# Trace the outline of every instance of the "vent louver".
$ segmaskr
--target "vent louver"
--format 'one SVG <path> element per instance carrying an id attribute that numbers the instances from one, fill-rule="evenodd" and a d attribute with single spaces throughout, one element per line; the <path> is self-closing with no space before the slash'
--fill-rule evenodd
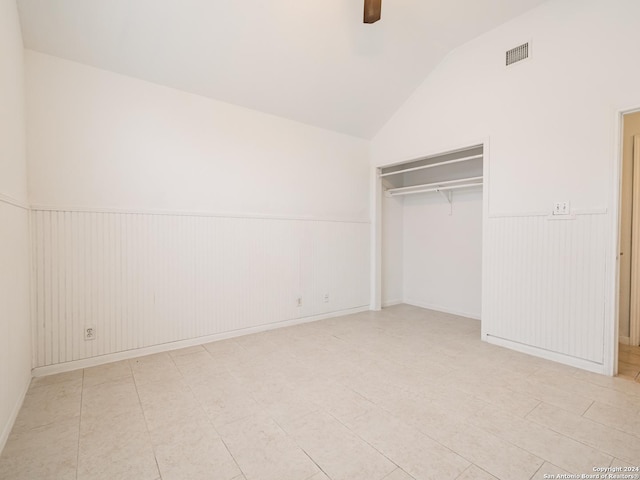
<path id="1" fill-rule="evenodd" d="M 526 43 L 511 49 L 506 52 L 506 66 L 508 66 L 528 58 L 529 56 L 529 43 Z"/>

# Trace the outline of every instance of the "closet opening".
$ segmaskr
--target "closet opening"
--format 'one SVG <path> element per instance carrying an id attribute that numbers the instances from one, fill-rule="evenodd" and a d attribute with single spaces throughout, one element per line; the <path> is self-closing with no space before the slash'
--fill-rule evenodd
<path id="1" fill-rule="evenodd" d="M 485 207 L 484 185 L 486 177 L 485 144 L 478 144 L 376 168 L 376 260 L 375 305 L 378 309 L 401 303 L 480 320 L 482 303 L 482 257 L 483 219 Z"/>

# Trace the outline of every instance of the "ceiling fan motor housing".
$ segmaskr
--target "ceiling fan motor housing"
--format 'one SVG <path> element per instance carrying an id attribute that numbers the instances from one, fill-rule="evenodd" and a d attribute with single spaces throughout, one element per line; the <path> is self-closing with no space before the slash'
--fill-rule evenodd
<path id="1" fill-rule="evenodd" d="M 364 23 L 372 24 L 381 19 L 381 0 L 365 0 L 364 5 Z"/>

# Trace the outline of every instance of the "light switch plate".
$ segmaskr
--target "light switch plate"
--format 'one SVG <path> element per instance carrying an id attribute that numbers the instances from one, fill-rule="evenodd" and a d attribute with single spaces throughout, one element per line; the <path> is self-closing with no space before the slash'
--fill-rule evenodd
<path id="1" fill-rule="evenodd" d="M 570 202 L 566 201 L 562 201 L 560 202 L 555 202 L 554 204 L 553 215 L 570 215 Z"/>

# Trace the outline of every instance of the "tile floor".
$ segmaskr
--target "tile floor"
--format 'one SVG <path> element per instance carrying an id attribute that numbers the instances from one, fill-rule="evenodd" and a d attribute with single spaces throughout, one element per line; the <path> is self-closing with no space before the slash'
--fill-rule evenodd
<path id="1" fill-rule="evenodd" d="M 401 305 L 378 312 L 369 312 L 306 324 L 34 380 L 0 461 L 0 479 L 287 480 L 535 479 L 558 473 L 588 474 L 596 467 L 640 465 L 640 383 L 592 374 L 480 342 L 478 321 Z"/>

